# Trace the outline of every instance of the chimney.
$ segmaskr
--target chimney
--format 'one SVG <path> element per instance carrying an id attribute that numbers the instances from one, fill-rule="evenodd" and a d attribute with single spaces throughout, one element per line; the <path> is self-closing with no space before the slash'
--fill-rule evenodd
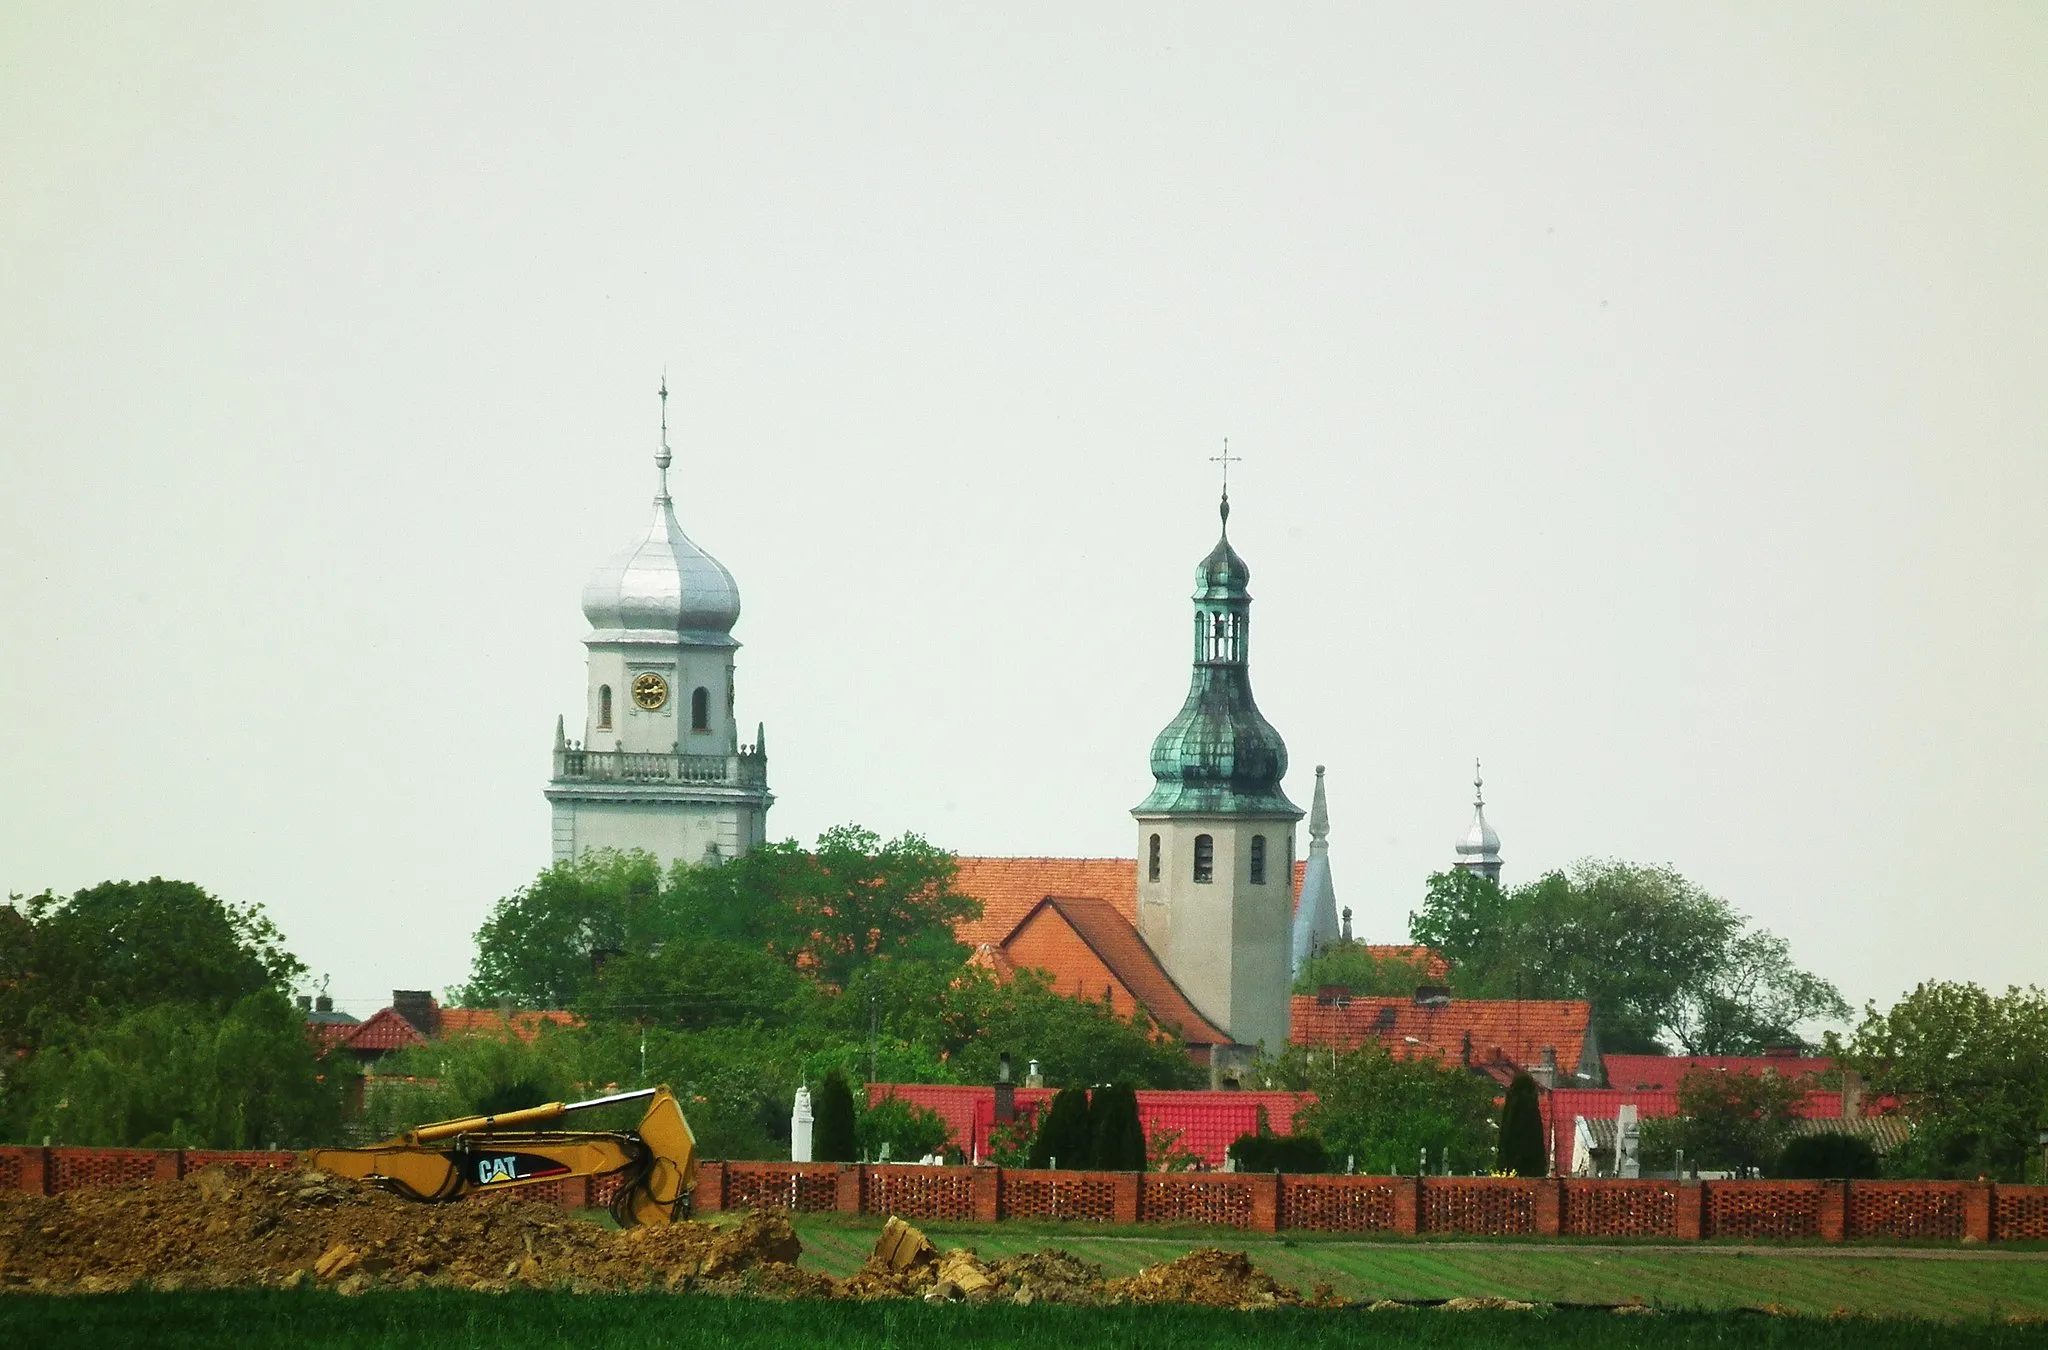
<path id="1" fill-rule="evenodd" d="M 1531 1075 L 1538 1085 L 1546 1090 L 1554 1089 L 1557 1085 L 1558 1071 L 1557 1053 L 1554 1047 L 1545 1047 L 1541 1053 L 1540 1062 Z"/>
<path id="2" fill-rule="evenodd" d="M 439 1011 L 430 991 L 418 990 L 393 990 L 391 1008 L 423 1036 L 431 1039 L 439 1033 Z"/>
<path id="3" fill-rule="evenodd" d="M 296 996 L 296 1003 L 298 1010 L 302 1013 L 307 1013 L 311 1011 L 313 1006 L 311 996 L 303 995 Z"/>
<path id="4" fill-rule="evenodd" d="M 1797 1044 L 1786 1045 L 1782 1044 L 1765 1046 L 1763 1051 L 1764 1057 L 1778 1059 L 1796 1059 L 1802 1057 L 1804 1052 L 1804 1046 Z"/>
<path id="5" fill-rule="evenodd" d="M 1865 1083 L 1860 1074 L 1852 1070 L 1844 1070 L 1842 1078 L 1841 1100 L 1843 1118 L 1861 1118 L 1864 1114 Z"/>
<path id="6" fill-rule="evenodd" d="M 326 994 L 320 994 L 314 1000 L 314 1011 L 325 1014 L 334 1012 L 334 1007 L 332 997 Z"/>

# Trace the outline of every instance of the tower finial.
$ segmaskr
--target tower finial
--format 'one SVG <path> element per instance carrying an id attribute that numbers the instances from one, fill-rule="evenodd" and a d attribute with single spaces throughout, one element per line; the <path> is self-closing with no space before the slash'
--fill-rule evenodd
<path id="1" fill-rule="evenodd" d="M 1325 766 L 1317 764 L 1315 772 L 1315 783 L 1310 820 L 1310 833 L 1315 844 L 1322 844 L 1329 832 L 1329 819 L 1324 784 Z"/>
<path id="2" fill-rule="evenodd" d="M 1241 457 L 1232 456 L 1229 451 L 1228 438 L 1224 437 L 1221 455 L 1210 457 L 1210 462 L 1216 462 L 1222 465 L 1222 489 L 1219 510 L 1223 531 L 1227 536 L 1227 524 L 1230 511 L 1228 495 L 1228 469 L 1230 463 L 1241 462 Z"/>
<path id="3" fill-rule="evenodd" d="M 1483 778 L 1481 774 L 1481 764 L 1479 758 L 1475 757 L 1475 774 L 1474 783 L 1476 807 L 1483 807 Z"/>
<path id="4" fill-rule="evenodd" d="M 667 503 L 670 499 L 667 477 L 667 472 L 672 462 L 672 454 L 667 439 L 666 408 L 669 395 L 664 367 L 659 393 L 661 403 L 660 426 L 660 442 L 655 459 L 660 475 L 658 501 Z"/>

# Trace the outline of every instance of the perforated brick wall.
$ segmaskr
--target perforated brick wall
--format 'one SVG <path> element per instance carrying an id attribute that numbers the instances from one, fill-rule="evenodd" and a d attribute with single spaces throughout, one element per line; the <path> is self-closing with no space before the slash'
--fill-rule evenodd
<path id="1" fill-rule="evenodd" d="M 154 1151 L 79 1149 L 58 1148 L 52 1150 L 52 1193 L 85 1187 L 118 1186 L 155 1180 L 158 1153 Z"/>
<path id="2" fill-rule="evenodd" d="M 1960 1185 L 1941 1187 L 1937 1184 L 1891 1183 L 1859 1181 L 1850 1185 L 1847 1204 L 1846 1237 L 1885 1237 L 1899 1239 L 1959 1239 L 1964 1233 L 1963 1193 Z"/>
<path id="3" fill-rule="evenodd" d="M 974 1171 L 970 1168 L 943 1168 L 919 1166 L 870 1166 L 862 1169 L 861 1212 L 865 1214 L 927 1220 L 973 1220 L 975 1216 Z"/>
<path id="4" fill-rule="evenodd" d="M 1431 1177 L 1423 1180 L 1421 1226 L 1423 1232 L 1496 1236 L 1534 1233 L 1534 1186 L 1509 1179 Z"/>
<path id="5" fill-rule="evenodd" d="M 1711 1182 L 1705 1188 L 1703 1237 L 1811 1238 L 1820 1236 L 1821 1190 L 1818 1182 Z"/>
<path id="6" fill-rule="evenodd" d="M 728 1166 L 726 1209 L 737 1210 L 753 1208 L 778 1209 L 800 1212 L 822 1212 L 835 1210 L 837 1202 L 837 1166 L 833 1164 L 772 1164 L 732 1163 Z"/>
<path id="7" fill-rule="evenodd" d="M 1678 1189 L 1674 1183 L 1658 1181 L 1568 1179 L 1563 1184 L 1560 1232 L 1567 1235 L 1613 1237 L 1673 1237 L 1676 1233 Z"/>
<path id="8" fill-rule="evenodd" d="M 1329 1232 L 1391 1232 L 1395 1226 L 1395 1185 L 1390 1179 L 1355 1177 L 1283 1177 L 1280 1184 L 1280 1227 Z"/>
<path id="9" fill-rule="evenodd" d="M 1140 1212 L 1146 1222 L 1204 1224 L 1249 1228 L 1254 1225 L 1254 1200 L 1249 1178 L 1230 1174 L 1151 1174 L 1143 1177 Z"/>
<path id="10" fill-rule="evenodd" d="M 1059 1219 L 1112 1222 L 1116 1219 L 1116 1182 L 1111 1176 L 1082 1173 L 1006 1170 L 1002 1177 L 1001 1216 L 1007 1218 Z"/>
<path id="11" fill-rule="evenodd" d="M 1997 1190 L 1994 1203 L 1994 1239 L 1998 1241 L 2048 1241 L 2048 1187 L 2001 1187 Z"/>

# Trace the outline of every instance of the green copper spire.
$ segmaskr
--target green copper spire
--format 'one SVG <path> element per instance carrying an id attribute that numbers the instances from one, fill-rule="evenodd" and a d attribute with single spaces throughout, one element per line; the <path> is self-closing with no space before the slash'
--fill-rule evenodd
<path id="1" fill-rule="evenodd" d="M 1281 786 L 1288 763 L 1284 741 L 1256 708 L 1248 674 L 1249 569 L 1227 541 L 1229 506 L 1227 489 L 1220 506 L 1224 534 L 1198 567 L 1194 600 L 1194 647 L 1191 686 L 1182 710 L 1154 741 L 1150 759 L 1156 787 L 1134 813 L 1141 815 L 1278 815 L 1297 820 L 1303 813 L 1286 798 Z"/>

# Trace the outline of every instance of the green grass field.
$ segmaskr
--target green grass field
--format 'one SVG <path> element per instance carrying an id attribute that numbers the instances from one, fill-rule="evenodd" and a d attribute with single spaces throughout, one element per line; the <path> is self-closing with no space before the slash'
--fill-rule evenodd
<path id="1" fill-rule="evenodd" d="M 672 1346 L 782 1347 L 803 1344 L 846 1350 L 960 1350 L 967 1347 L 1202 1349 L 1209 1347 L 1442 1347 L 1449 1350 L 1680 1348 L 1814 1347 L 1829 1350 L 2048 1347 L 2048 1327 L 1995 1324 L 1789 1318 L 1736 1313 L 1628 1317 L 1596 1312 L 1484 1313 L 1283 1310 L 1250 1314 L 1191 1308 L 931 1307 L 918 1302 L 786 1303 L 698 1296 L 549 1294 L 373 1293 L 347 1299 L 323 1291 L 214 1293 L 116 1294 L 74 1298 L 0 1296 L 0 1334 L 18 1346 L 135 1346 L 166 1350 L 285 1346 L 387 1350 L 421 1347 L 489 1347 L 493 1350 L 644 1350 Z"/>
<path id="2" fill-rule="evenodd" d="M 1210 1231 L 1197 1236 L 1103 1236 L 1084 1226 L 1008 1224 L 976 1227 L 934 1224 L 925 1231 L 940 1247 L 969 1246 L 988 1259 L 1056 1245 L 1119 1276 L 1206 1244 L 1248 1251 L 1256 1263 L 1304 1291 L 1324 1280 L 1346 1299 L 1431 1299 L 1491 1295 L 1535 1302 L 1611 1304 L 1637 1300 L 1672 1309 L 1724 1310 L 1773 1304 L 1798 1313 L 1941 1319 L 2048 1314 L 2048 1254 L 1941 1248 L 1705 1247 L 1632 1251 L 1613 1247 L 1296 1240 Z M 840 1276 L 858 1266 L 870 1248 L 879 1224 L 803 1215 L 798 1221 L 806 1265 Z"/>

